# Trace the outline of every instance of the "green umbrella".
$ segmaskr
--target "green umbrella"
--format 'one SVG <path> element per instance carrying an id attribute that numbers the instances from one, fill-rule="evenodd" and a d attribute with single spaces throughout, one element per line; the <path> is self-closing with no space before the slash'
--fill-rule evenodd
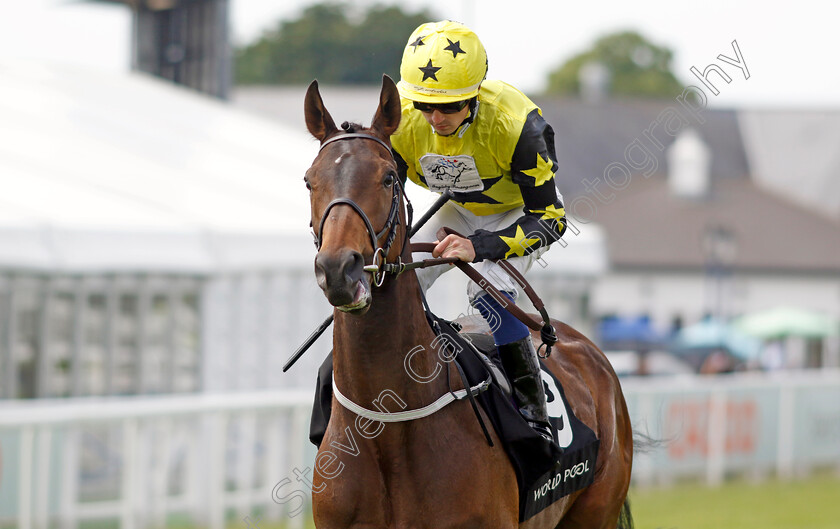
<path id="1" fill-rule="evenodd" d="M 759 311 L 742 316 L 733 323 L 735 327 L 746 334 L 765 339 L 777 339 L 791 336 L 811 338 L 820 338 L 835 335 L 838 331 L 838 320 L 821 313 L 793 307 L 777 307 L 777 308 Z"/>

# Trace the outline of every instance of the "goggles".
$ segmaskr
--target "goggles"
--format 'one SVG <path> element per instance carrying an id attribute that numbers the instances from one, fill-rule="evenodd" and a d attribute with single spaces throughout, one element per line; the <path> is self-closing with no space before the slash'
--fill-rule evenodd
<path id="1" fill-rule="evenodd" d="M 464 100 L 447 103 L 436 104 L 419 102 L 415 101 L 413 103 L 414 108 L 424 113 L 431 113 L 436 110 L 444 114 L 454 114 L 460 112 L 469 103 L 469 99 Z"/>

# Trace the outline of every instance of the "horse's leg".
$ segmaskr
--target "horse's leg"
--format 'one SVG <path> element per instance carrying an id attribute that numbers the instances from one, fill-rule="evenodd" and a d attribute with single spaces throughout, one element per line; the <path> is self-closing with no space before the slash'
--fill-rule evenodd
<path id="1" fill-rule="evenodd" d="M 611 461 L 604 466 L 605 475 L 614 476 L 607 479 L 597 479 L 578 496 L 557 527 L 557 529 L 617 529 L 628 487 L 614 477 L 616 472 L 623 472 L 623 469 L 612 469 L 608 467 L 616 465 Z"/>

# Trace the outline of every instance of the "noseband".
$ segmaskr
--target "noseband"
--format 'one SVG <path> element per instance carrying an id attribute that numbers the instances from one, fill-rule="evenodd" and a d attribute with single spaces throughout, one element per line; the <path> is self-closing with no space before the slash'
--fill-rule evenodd
<path id="1" fill-rule="evenodd" d="M 396 236 L 396 230 L 400 223 L 399 218 L 399 207 L 404 196 L 404 192 L 399 177 L 395 175 L 392 187 L 393 192 L 391 205 L 385 225 L 380 231 L 376 232 L 369 218 L 359 205 L 349 198 L 342 197 L 334 199 L 326 206 L 319 224 L 318 232 L 314 235 L 316 248 L 320 251 L 323 228 L 329 212 L 336 205 L 348 205 L 360 216 L 364 223 L 374 251 L 372 268 L 375 267 L 374 282 L 376 286 L 381 286 L 384 280 L 385 274 L 379 272 L 381 264 L 379 260 L 385 261 Z M 372 135 L 361 133 L 346 133 L 330 138 L 321 144 L 319 152 L 329 144 L 339 140 L 360 139 L 373 140 L 381 145 L 388 151 L 391 161 L 396 165 L 390 146 L 384 141 Z M 385 244 L 380 247 L 377 241 L 387 233 Z M 409 235 L 406 229 L 403 250 L 408 241 Z M 408 211 L 412 211 L 409 202 Z M 410 217 L 407 224 L 411 225 Z"/>

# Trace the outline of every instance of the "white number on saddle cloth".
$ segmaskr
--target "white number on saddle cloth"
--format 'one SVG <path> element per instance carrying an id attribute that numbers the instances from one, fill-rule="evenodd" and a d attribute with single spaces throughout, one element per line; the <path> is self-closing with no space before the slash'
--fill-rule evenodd
<path id="1" fill-rule="evenodd" d="M 561 448 L 565 448 L 571 445 L 573 438 L 573 434 L 566 407 L 559 389 L 554 379 L 548 372 L 541 368 L 540 370 L 546 394 L 547 406 L 547 412 L 550 418 L 559 419 L 563 429 L 557 430 L 558 444 Z"/>
<path id="2" fill-rule="evenodd" d="M 419 159 L 429 190 L 436 192 L 443 192 L 448 189 L 459 192 L 483 191 L 484 185 L 478 171 L 474 158 L 468 155 L 445 156 L 434 154 L 426 154 Z"/>

